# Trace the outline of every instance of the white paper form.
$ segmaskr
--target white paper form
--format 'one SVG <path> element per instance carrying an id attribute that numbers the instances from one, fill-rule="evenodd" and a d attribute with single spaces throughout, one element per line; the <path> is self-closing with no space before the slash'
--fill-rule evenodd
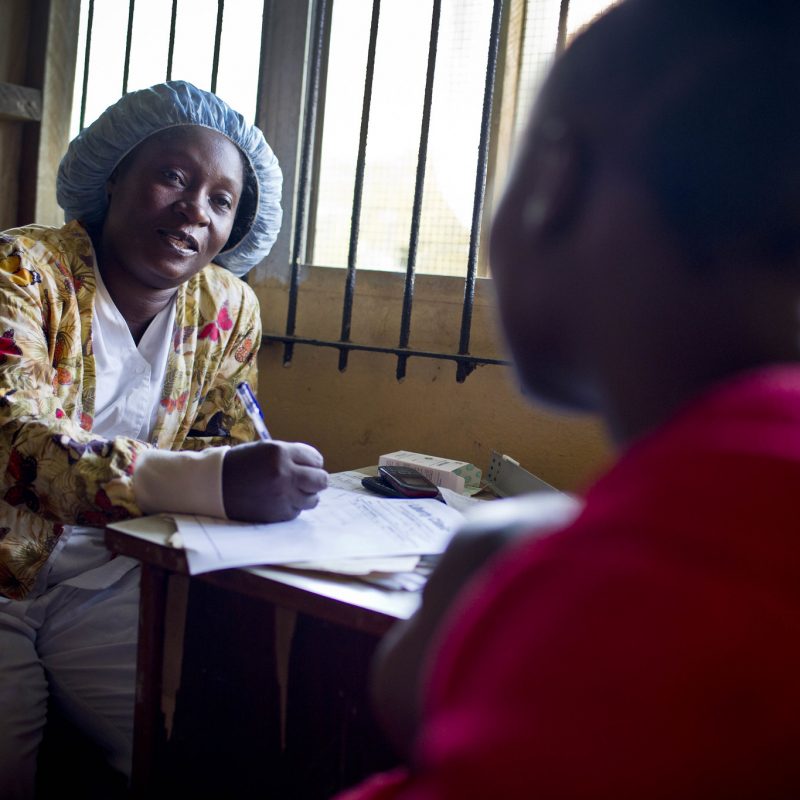
<path id="1" fill-rule="evenodd" d="M 374 573 L 378 574 L 413 571 L 419 560 L 419 556 L 387 556 L 385 557 L 363 557 L 295 562 L 285 565 L 294 569 L 330 572 L 337 574 L 361 576 Z M 353 492 L 372 497 L 376 496 L 363 487 L 362 480 L 367 473 L 357 470 L 330 473 L 328 486 Z"/>
<path id="2" fill-rule="evenodd" d="M 441 553 L 463 520 L 460 512 L 434 499 L 386 499 L 330 487 L 321 493 L 319 505 L 291 521 L 267 524 L 246 524 L 204 517 L 175 515 L 174 520 L 186 552 L 189 570 L 191 574 L 232 567 L 287 564 L 296 562 L 371 556 L 380 557 Z"/>
<path id="3" fill-rule="evenodd" d="M 324 571 L 340 574 L 359 576 L 376 576 L 376 583 L 383 576 L 389 573 L 393 574 L 395 582 L 404 575 L 410 578 L 402 588 L 417 587 L 420 576 L 413 572 L 419 562 L 419 556 L 396 556 L 376 557 L 363 557 L 295 562 L 285 565 L 302 570 Z M 364 488 L 361 482 L 366 473 L 359 470 L 344 471 L 329 475 L 329 486 L 354 492 L 370 497 L 375 497 L 374 493 Z M 446 488 L 439 488 L 448 506 L 465 513 L 481 502 L 472 497 L 458 493 Z"/>
<path id="4" fill-rule="evenodd" d="M 328 486 L 333 488 L 342 489 L 353 491 L 363 494 L 369 494 L 368 490 L 363 487 L 361 481 L 368 474 L 357 470 L 352 470 L 343 472 L 333 473 L 329 475 L 329 479 Z"/>

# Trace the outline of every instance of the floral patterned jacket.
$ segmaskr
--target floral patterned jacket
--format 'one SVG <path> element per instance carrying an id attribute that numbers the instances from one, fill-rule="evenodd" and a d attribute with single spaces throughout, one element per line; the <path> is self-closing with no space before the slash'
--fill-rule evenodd
<path id="1" fill-rule="evenodd" d="M 81 224 L 72 222 L 59 229 L 33 226 L 0 232 L 0 594 L 16 599 L 24 598 L 67 524 L 97 526 L 141 514 L 131 484 L 138 453 L 150 446 L 175 450 L 195 450 L 215 445 L 234 444 L 258 438 L 235 395 L 235 384 L 244 379 L 256 385 L 256 355 L 261 333 L 259 304 L 249 285 L 212 263 L 178 289 L 175 322 L 158 417 L 149 444 L 128 438 L 100 439 L 92 436 L 95 393 L 95 368 L 91 331 L 96 286 L 91 241 Z"/>

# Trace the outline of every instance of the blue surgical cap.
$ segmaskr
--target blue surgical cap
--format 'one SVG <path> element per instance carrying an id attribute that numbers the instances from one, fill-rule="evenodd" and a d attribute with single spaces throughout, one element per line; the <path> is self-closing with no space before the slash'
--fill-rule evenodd
<path id="1" fill-rule="evenodd" d="M 242 116 L 214 94 L 201 90 L 186 81 L 171 81 L 129 93 L 107 109 L 72 141 L 60 164 L 57 179 L 57 199 L 68 221 L 76 219 L 89 226 L 102 224 L 108 204 L 106 184 L 116 167 L 140 143 L 157 132 L 176 126 L 196 125 L 215 130 L 229 138 L 244 154 L 256 183 L 256 204 L 249 229 L 241 238 L 213 260 L 241 277 L 269 253 L 280 228 L 282 213 L 280 202 L 282 175 L 278 162 L 259 128 L 247 124 Z"/>

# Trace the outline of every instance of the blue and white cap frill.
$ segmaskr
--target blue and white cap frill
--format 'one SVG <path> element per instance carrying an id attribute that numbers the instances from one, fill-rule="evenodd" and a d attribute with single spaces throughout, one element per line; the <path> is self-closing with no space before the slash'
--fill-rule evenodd
<path id="1" fill-rule="evenodd" d="M 175 126 L 196 125 L 217 131 L 231 140 L 245 156 L 256 183 L 256 202 L 251 224 L 242 237 L 213 260 L 238 276 L 244 275 L 268 254 L 277 237 L 282 219 L 281 199 L 282 174 L 277 160 L 259 128 L 246 122 L 242 116 L 215 94 L 201 90 L 186 81 L 171 81 L 128 93 L 107 109 L 72 141 L 60 164 L 57 179 L 57 199 L 68 221 L 75 219 L 89 226 L 102 224 L 108 204 L 106 184 L 113 172 L 127 154 L 151 135 Z"/>

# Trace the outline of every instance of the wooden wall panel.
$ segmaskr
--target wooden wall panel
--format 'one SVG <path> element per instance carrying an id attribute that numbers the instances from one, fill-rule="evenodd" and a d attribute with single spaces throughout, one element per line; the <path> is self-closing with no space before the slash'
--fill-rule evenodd
<path id="1" fill-rule="evenodd" d="M 4 0 L 0 5 L 0 81 L 13 84 L 20 84 L 24 83 L 28 34 L 29 6 L 26 0 Z M 0 230 L 16 225 L 19 189 L 19 171 L 22 136 L 22 124 L 14 121 L 0 120 Z"/>
<path id="2" fill-rule="evenodd" d="M 21 101 L 17 105 L 23 114 L 0 113 L 0 229 L 32 222 L 57 225 L 64 221 L 55 199 L 55 179 L 58 165 L 68 143 L 78 33 L 80 0 L 4 0 L 0 5 L 0 85 L 9 101 L 7 110 L 14 111 L 13 97 Z M 42 121 L 25 121 L 40 116 Z"/>
<path id="3" fill-rule="evenodd" d="M 57 170 L 69 141 L 78 35 L 80 2 L 76 0 L 50 0 L 48 22 L 46 33 L 46 58 L 42 62 L 43 82 L 43 108 L 36 159 L 36 182 L 33 219 L 40 224 L 63 225 L 64 215 L 56 201 L 55 191 Z"/>

